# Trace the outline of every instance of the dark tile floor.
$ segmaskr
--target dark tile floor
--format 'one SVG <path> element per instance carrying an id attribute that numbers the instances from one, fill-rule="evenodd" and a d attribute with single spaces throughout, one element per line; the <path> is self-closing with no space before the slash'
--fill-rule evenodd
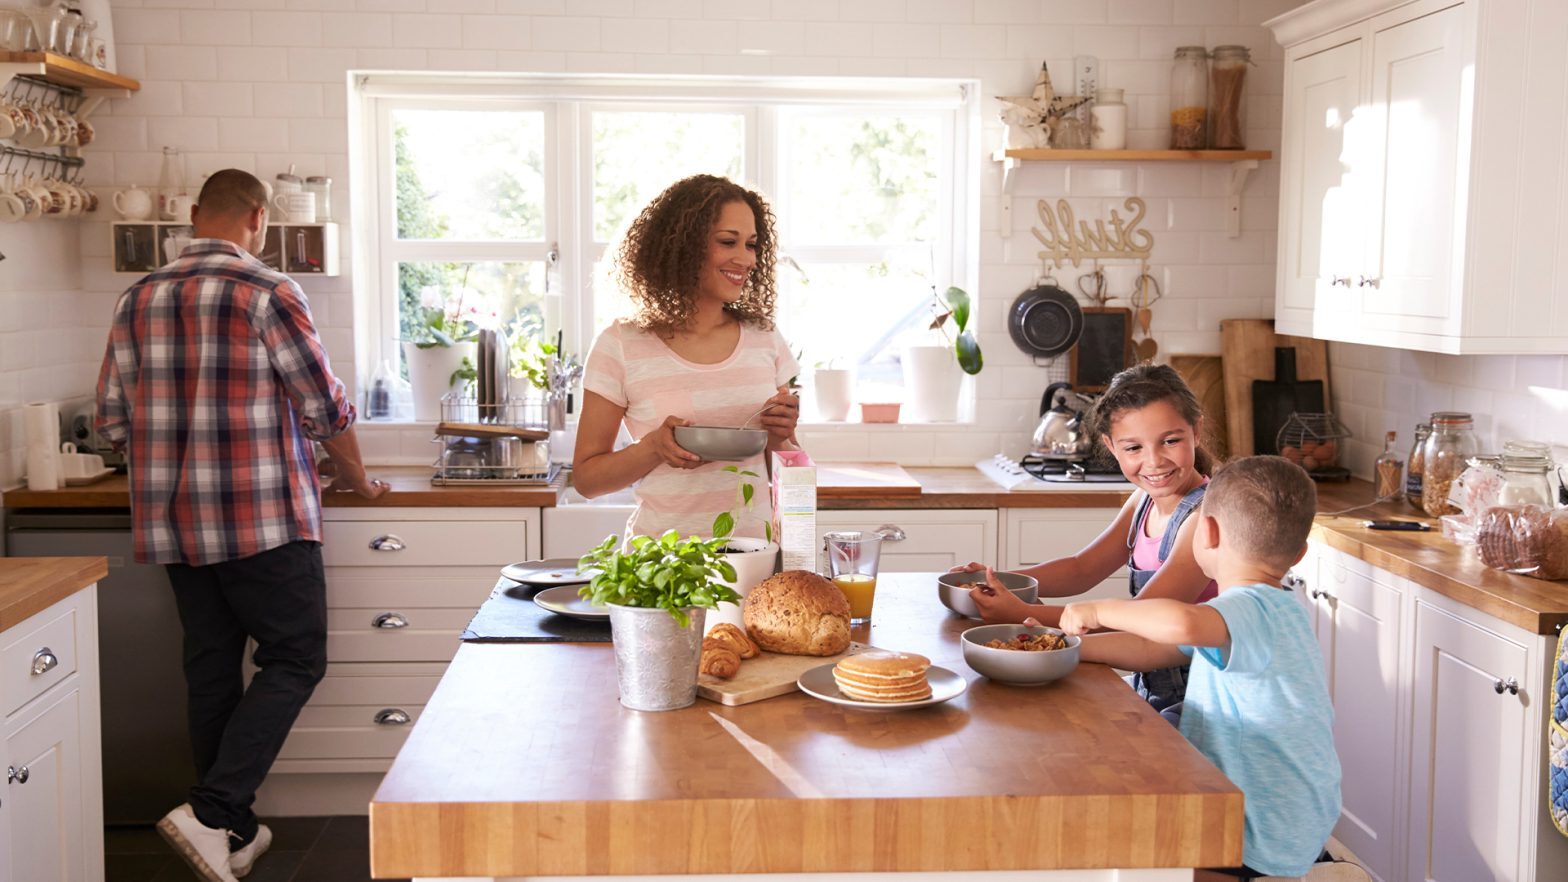
<path id="1" fill-rule="evenodd" d="M 257 861 L 246 882 L 369 882 L 368 819 L 362 816 L 263 819 L 275 836 L 267 853 Z M 141 827 L 110 827 L 105 829 L 106 882 L 187 882 L 198 878 L 151 826 Z"/>

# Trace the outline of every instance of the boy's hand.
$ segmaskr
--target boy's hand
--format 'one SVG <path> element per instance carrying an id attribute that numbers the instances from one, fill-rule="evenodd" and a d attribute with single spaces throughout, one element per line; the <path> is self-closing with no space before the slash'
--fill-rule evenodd
<path id="1" fill-rule="evenodd" d="M 1022 601 L 1002 584 L 990 567 L 983 567 L 986 577 L 985 583 L 976 583 L 970 590 L 971 598 L 981 613 L 983 620 L 988 623 L 1013 623 L 1022 621 L 1029 613 L 1029 605 Z"/>
<path id="2" fill-rule="evenodd" d="M 1086 601 L 1067 605 L 1064 610 L 1060 619 L 1060 629 L 1069 635 L 1083 635 L 1100 628 L 1098 602 Z"/>

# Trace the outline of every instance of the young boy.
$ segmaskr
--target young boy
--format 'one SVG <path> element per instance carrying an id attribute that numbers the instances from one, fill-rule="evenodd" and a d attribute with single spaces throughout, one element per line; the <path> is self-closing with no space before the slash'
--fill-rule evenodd
<path id="1" fill-rule="evenodd" d="M 1220 595 L 1197 606 L 1166 599 L 1094 601 L 1068 605 L 1060 625 L 1070 635 L 1102 628 L 1123 632 L 1091 636 L 1082 643 L 1081 658 L 1140 672 L 1193 662 L 1180 731 L 1244 792 L 1244 851 L 1241 877 L 1305 875 L 1322 852 L 1340 813 L 1340 769 L 1332 738 L 1332 713 L 1318 647 L 1304 608 L 1280 583 L 1287 569 L 1302 558 L 1317 504 L 1314 484 L 1302 469 L 1277 456 L 1255 456 L 1231 462 L 1213 477 L 1199 512 L 1192 550 L 1201 569 L 1218 583 Z"/>

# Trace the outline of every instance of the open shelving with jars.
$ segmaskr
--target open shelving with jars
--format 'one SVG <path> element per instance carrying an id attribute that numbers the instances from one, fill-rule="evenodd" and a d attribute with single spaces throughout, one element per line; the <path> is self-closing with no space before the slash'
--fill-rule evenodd
<path id="1" fill-rule="evenodd" d="M 126 98 L 140 89 L 140 83 L 135 79 L 99 69 L 75 59 L 49 52 L 0 52 L 0 91 L 14 78 L 22 76 L 57 86 L 80 90 L 86 99 L 76 113 L 77 119 L 86 119 L 102 101 L 111 98 Z"/>
<path id="2" fill-rule="evenodd" d="M 1272 150 L 1217 150 L 1127 149 L 1107 150 L 1032 148 L 1008 148 L 994 151 L 992 159 L 1002 164 L 1003 184 L 1000 204 L 1002 237 L 1010 236 L 1012 227 L 1011 218 L 1012 198 L 1017 172 L 1024 162 L 1046 161 L 1069 162 L 1220 162 L 1231 163 L 1231 174 L 1227 189 L 1227 233 L 1234 238 L 1240 231 L 1240 197 L 1249 173 L 1256 169 L 1260 161 L 1273 159 Z"/>

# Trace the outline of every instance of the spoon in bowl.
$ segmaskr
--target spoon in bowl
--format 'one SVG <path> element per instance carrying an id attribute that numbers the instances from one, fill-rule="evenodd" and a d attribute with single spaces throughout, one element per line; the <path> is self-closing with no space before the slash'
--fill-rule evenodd
<path id="1" fill-rule="evenodd" d="M 751 422 L 761 415 L 779 404 L 778 402 L 768 402 L 750 416 L 741 424 L 736 429 L 745 429 Z"/>

